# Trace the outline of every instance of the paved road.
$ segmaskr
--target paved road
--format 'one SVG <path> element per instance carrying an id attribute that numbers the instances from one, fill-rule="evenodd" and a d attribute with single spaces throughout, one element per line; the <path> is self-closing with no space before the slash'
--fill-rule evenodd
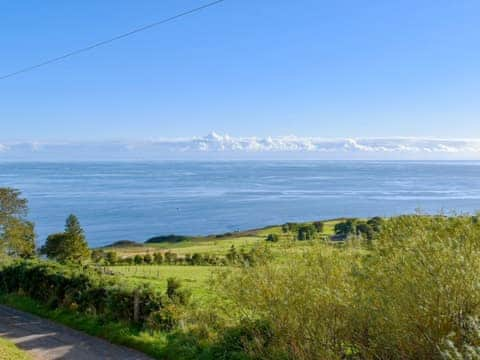
<path id="1" fill-rule="evenodd" d="M 8 339 L 15 343 L 18 347 L 26 351 L 36 360 L 55 360 L 59 359 L 72 360 L 106 360 L 111 359 L 120 360 L 124 359 L 129 360 L 152 360 L 148 356 L 130 349 L 115 345 L 101 339 L 93 337 L 47 320 L 0 305 L 0 336 Z"/>

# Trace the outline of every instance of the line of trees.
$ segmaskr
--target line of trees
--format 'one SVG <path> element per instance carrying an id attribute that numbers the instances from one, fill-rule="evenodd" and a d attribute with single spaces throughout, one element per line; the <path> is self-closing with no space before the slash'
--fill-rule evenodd
<path id="1" fill-rule="evenodd" d="M 0 256 L 5 256 L 28 259 L 37 256 L 35 228 L 34 223 L 27 219 L 28 211 L 28 201 L 21 194 L 19 190 L 11 188 L 0 188 Z M 66 221 L 64 232 L 50 235 L 47 239 L 45 245 L 40 248 L 39 253 L 60 262 L 66 262 L 81 263 L 89 258 L 90 253 L 83 229 L 80 225 L 78 218 L 74 215 L 70 215 Z"/>
<path id="2" fill-rule="evenodd" d="M 354 218 L 343 221 L 336 224 L 334 228 L 335 234 L 342 237 L 346 238 L 350 236 L 360 236 L 365 239 L 369 241 L 373 240 L 374 236 L 379 233 L 381 229 L 384 222 L 384 219 L 380 217 L 374 217 L 366 221 Z"/>
<path id="3" fill-rule="evenodd" d="M 324 223 L 321 221 L 316 221 L 312 223 L 294 223 L 290 222 L 282 225 L 282 232 L 288 234 L 294 234 L 295 238 L 300 241 L 307 240 L 312 240 L 319 237 L 324 231 Z M 274 241 L 271 237 L 267 237 L 267 241 Z"/>
<path id="4" fill-rule="evenodd" d="M 253 265 L 261 260 L 266 254 L 265 250 L 259 251 L 256 247 L 249 250 L 242 248 L 239 251 L 233 244 L 224 256 L 212 254 L 204 254 L 196 253 L 180 256 L 176 253 L 171 251 L 142 254 L 137 254 L 133 256 L 121 258 L 115 251 L 105 251 L 101 249 L 96 249 L 91 252 L 91 258 L 94 263 L 101 265 L 107 265 L 111 266 L 118 265 L 181 265 L 204 266 L 208 265 L 215 266 L 240 265 Z"/>

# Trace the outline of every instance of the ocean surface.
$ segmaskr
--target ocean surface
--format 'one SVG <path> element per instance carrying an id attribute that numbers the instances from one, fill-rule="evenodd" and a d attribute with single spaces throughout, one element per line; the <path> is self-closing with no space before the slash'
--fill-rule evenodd
<path id="1" fill-rule="evenodd" d="M 30 211 L 29 218 L 35 222 L 39 244 L 43 243 L 49 233 L 62 231 L 66 217 L 72 212 L 78 216 L 91 246 L 98 246 L 125 239 L 143 241 L 153 236 L 168 234 L 204 235 L 260 227 L 292 221 L 319 220 L 340 217 L 368 217 L 411 213 L 419 209 L 428 213 L 442 212 L 473 213 L 480 209 L 480 162 L 421 162 L 301 161 L 234 161 L 230 162 L 184 162 L 0 163 L 0 187 L 8 186 L 20 189 L 29 201 Z"/>

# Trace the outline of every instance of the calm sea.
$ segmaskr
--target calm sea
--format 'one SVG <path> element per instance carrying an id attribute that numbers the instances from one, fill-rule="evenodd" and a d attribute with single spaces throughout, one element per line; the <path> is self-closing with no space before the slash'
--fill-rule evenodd
<path id="1" fill-rule="evenodd" d="M 143 241 L 152 236 L 164 234 L 208 234 L 260 227 L 270 224 L 341 217 L 361 217 L 410 213 L 418 209 L 427 212 L 475 212 L 480 209 L 480 162 L 348 162 L 308 161 L 282 162 L 252 161 L 236 162 L 127 162 L 105 163 L 0 163 L 0 187 L 7 186 L 19 188 L 30 201 L 30 218 L 35 222 L 40 244 L 48 234 L 62 230 L 65 218 L 72 212 L 78 216 L 93 247 L 124 239 Z"/>

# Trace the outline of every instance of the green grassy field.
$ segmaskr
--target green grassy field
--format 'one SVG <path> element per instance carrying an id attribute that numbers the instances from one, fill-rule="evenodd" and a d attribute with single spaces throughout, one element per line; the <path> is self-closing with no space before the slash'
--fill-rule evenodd
<path id="1" fill-rule="evenodd" d="M 138 246 L 129 246 L 109 247 L 107 251 L 116 251 L 120 257 L 127 257 L 142 254 L 171 251 L 181 256 L 194 253 L 225 256 L 232 246 L 239 250 L 248 251 L 257 246 L 268 247 L 279 260 L 288 258 L 288 253 L 304 251 L 312 245 L 312 241 L 298 241 L 292 242 L 292 235 L 282 233 L 282 226 L 272 226 L 261 229 L 248 231 L 221 237 L 210 236 L 206 237 L 196 237 L 179 242 L 169 242 L 149 244 L 145 244 Z M 205 299 L 209 296 L 208 285 L 214 273 L 220 271 L 222 267 L 212 266 L 165 265 L 119 265 L 108 267 L 108 270 L 134 286 L 146 283 L 151 285 L 162 291 L 166 289 L 167 279 L 171 277 L 178 279 L 182 282 L 183 287 L 191 291 L 194 299 Z M 322 235 L 333 235 L 334 227 L 338 220 L 324 222 L 324 231 Z M 270 243 L 265 240 L 268 234 L 278 234 L 281 240 L 276 243 Z"/>
<path id="2" fill-rule="evenodd" d="M 26 353 L 19 349 L 12 343 L 4 339 L 0 338 L 0 360 L 27 360 L 32 359 Z"/>
<path id="3" fill-rule="evenodd" d="M 189 289 L 196 300 L 201 300 L 208 297 L 208 285 L 214 272 L 220 270 L 216 267 L 212 266 L 198 266 L 176 265 L 132 265 L 130 266 L 112 266 L 108 268 L 111 272 L 120 277 L 123 281 L 127 281 L 133 285 L 139 285 L 145 283 L 149 284 L 161 291 L 165 291 L 167 286 L 167 278 L 175 278 L 180 280 L 184 288 Z"/>
<path id="4" fill-rule="evenodd" d="M 242 232 L 223 237 L 207 236 L 209 237 L 194 237 L 188 240 L 177 242 L 170 242 L 143 244 L 138 244 L 141 246 L 115 246 L 104 248 L 104 250 L 117 252 L 121 257 L 132 256 L 140 254 L 171 251 L 181 255 L 198 253 L 202 254 L 219 255 L 225 255 L 233 244 L 238 249 L 245 249 L 247 251 L 256 246 L 266 244 L 265 240 L 268 234 L 275 234 L 279 235 L 282 241 L 276 244 L 271 244 L 273 250 L 284 247 L 284 243 L 292 237 L 283 233 L 281 226 L 271 226 L 266 228 Z M 334 226 L 341 220 L 324 221 L 324 230 L 323 235 L 329 236 L 334 234 Z M 298 243 L 299 247 L 305 246 L 308 244 Z"/>
<path id="5" fill-rule="evenodd" d="M 141 244 L 137 246 L 115 246 L 104 249 L 117 252 L 119 257 L 129 257 L 139 254 L 143 255 L 149 253 L 172 251 L 182 257 L 188 254 L 216 255 L 222 257 L 226 255 L 232 246 L 239 250 L 248 251 L 255 247 L 268 247 L 271 252 L 279 261 L 288 259 L 288 253 L 306 251 L 312 245 L 312 241 L 292 241 L 293 236 L 289 234 L 283 234 L 281 226 L 273 226 L 264 228 L 242 232 L 220 237 L 211 236 L 205 237 L 195 237 L 179 242 L 168 242 L 148 244 Z M 211 266 L 165 265 L 117 265 L 106 268 L 111 272 L 133 286 L 147 283 L 163 292 L 166 288 L 167 279 L 172 277 L 181 281 L 184 288 L 190 290 L 194 299 L 199 300 L 209 299 L 209 283 L 213 275 L 225 267 Z M 333 220 L 324 222 L 324 231 L 322 235 L 333 235 L 335 225 L 340 220 Z M 280 239 L 277 243 L 266 242 L 267 234 L 278 234 Z"/>

